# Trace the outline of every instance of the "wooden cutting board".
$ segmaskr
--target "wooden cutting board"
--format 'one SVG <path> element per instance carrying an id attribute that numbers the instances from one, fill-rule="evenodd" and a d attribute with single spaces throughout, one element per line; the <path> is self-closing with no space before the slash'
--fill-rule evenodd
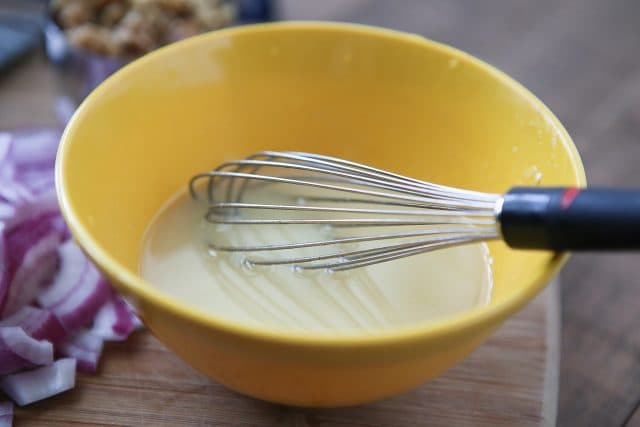
<path id="1" fill-rule="evenodd" d="M 559 298 L 558 285 L 554 284 L 512 318 L 491 338 L 463 362 L 436 379 L 415 390 L 394 398 L 363 406 L 334 409 L 302 409 L 270 404 L 239 395 L 208 379 L 188 366 L 169 351 L 148 332 L 140 332 L 124 343 L 110 344 L 105 350 L 98 375 L 81 375 L 74 390 L 39 403 L 17 410 L 15 425 L 19 426 L 243 426 L 340 427 L 417 426 L 554 426 L 557 400 L 559 335 Z"/>
<path id="2" fill-rule="evenodd" d="M 463 362 L 440 377 L 415 390 L 391 399 L 359 407 L 324 410 L 295 409 L 261 402 L 238 395 L 203 377 L 172 354 L 148 333 L 140 333 L 124 343 L 109 345 L 105 350 L 98 375 L 80 376 L 74 390 L 16 411 L 15 426 L 277 426 L 305 427 L 454 426 L 522 426 L 555 425 L 559 354 L 559 294 L 555 284 L 510 320 L 490 339 Z M 34 118 L 41 124 L 56 123 L 50 104 L 55 90 L 53 76 L 40 54 L 20 68 L 21 72 L 5 76 L 0 93 L 0 129 L 18 126 Z"/>

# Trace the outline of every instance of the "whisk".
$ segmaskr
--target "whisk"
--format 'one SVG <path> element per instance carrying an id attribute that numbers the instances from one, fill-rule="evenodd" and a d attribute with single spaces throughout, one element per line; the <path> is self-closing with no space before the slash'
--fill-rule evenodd
<path id="1" fill-rule="evenodd" d="M 331 232 L 326 239 L 229 245 L 212 238 L 211 250 L 246 253 L 246 262 L 256 265 L 290 264 L 302 269 L 348 270 L 454 246 L 501 239 L 511 248 L 563 251 L 640 249 L 640 190 L 624 189 L 600 189 L 516 187 L 503 194 L 484 193 L 426 182 L 350 161 L 323 155 L 298 152 L 262 151 L 240 160 L 226 162 L 214 170 L 196 175 L 189 182 L 192 199 L 208 204 L 205 220 L 217 225 L 250 227 L 268 224 L 330 227 Z"/>

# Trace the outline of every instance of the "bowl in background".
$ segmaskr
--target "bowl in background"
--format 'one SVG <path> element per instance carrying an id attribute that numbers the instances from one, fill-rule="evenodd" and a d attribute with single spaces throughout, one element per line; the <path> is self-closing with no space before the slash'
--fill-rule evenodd
<path id="1" fill-rule="evenodd" d="M 114 56 L 73 46 L 63 28 L 56 20 L 51 5 L 49 5 L 43 30 L 43 36 L 46 55 L 53 66 L 56 73 L 58 92 L 56 103 L 56 109 L 62 122 L 66 123 L 72 113 L 87 95 L 108 77 L 123 66 L 140 57 L 140 54 L 131 54 L 120 56 Z M 232 5 L 235 11 L 233 17 L 228 23 L 224 23 L 223 27 L 270 21 L 275 18 L 273 0 L 225 0 L 221 3 Z"/>
<path id="2" fill-rule="evenodd" d="M 549 110 L 527 90 L 496 69 L 458 50 L 409 34 L 350 24 L 293 22 L 239 27 L 199 36 L 156 51 L 115 73 L 87 98 L 71 120 L 63 136 L 56 165 L 56 182 L 62 210 L 76 240 L 119 290 L 132 300 L 147 327 L 166 345 L 194 367 L 233 390 L 268 401 L 301 406 L 341 406 L 377 400 L 415 387 L 462 360 L 509 317 L 538 293 L 568 258 L 565 254 L 511 250 L 499 241 L 490 245 L 494 263 L 494 286 L 491 304 L 439 321 L 365 335 L 331 337 L 244 326 L 180 303 L 143 280 L 137 273 L 142 235 L 153 216 L 168 198 L 185 187 L 191 175 L 259 150 L 299 150 L 337 156 L 438 183 L 498 193 L 518 184 L 585 185 L 585 177 L 580 158 L 568 134 Z"/>

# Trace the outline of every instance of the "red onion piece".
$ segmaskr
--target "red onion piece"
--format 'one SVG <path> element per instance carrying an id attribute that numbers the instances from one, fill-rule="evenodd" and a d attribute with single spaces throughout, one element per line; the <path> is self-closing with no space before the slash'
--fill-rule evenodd
<path id="1" fill-rule="evenodd" d="M 54 224 L 60 223 L 61 217 L 55 193 L 53 189 L 49 189 L 38 196 L 34 199 L 28 198 L 23 198 L 15 202 L 3 202 L 2 194 L 0 194 L 0 221 L 4 222 L 6 230 L 8 230 L 20 225 L 33 218 L 41 216 L 49 213 L 50 219 Z M 0 179 L 0 186 L 6 185 L 11 186 L 15 184 L 11 183 L 4 183 Z M 31 191 L 27 189 L 29 197 L 33 197 Z"/>
<path id="2" fill-rule="evenodd" d="M 63 339 L 67 334 L 57 317 L 49 310 L 28 306 L 24 306 L 14 314 L 0 321 L 0 326 L 20 326 L 28 335 L 37 340 L 46 340 L 54 344 L 54 345 Z"/>
<path id="3" fill-rule="evenodd" d="M 13 404 L 10 402 L 0 402 L 0 427 L 11 427 L 13 419 Z"/>
<path id="4" fill-rule="evenodd" d="M 111 290 L 105 279 L 101 277 L 98 271 L 88 260 L 77 246 L 70 240 L 61 245 L 59 250 L 61 266 L 50 287 L 38 296 L 38 301 L 42 307 L 47 308 L 54 312 L 68 332 L 73 332 L 90 323 L 96 313 L 109 297 Z"/>
<path id="5" fill-rule="evenodd" d="M 51 218 L 51 223 L 54 229 L 58 232 L 61 237 L 61 241 L 64 242 L 71 239 L 71 234 L 61 214 L 58 213 L 57 215 Z"/>
<path id="6" fill-rule="evenodd" d="M 49 283 L 58 266 L 58 257 L 57 248 L 61 241 L 61 237 L 57 230 L 52 229 L 50 233 L 37 241 L 25 253 L 20 266 L 16 270 L 8 292 L 5 306 L 3 311 L 3 315 L 10 315 L 14 313 L 22 307 L 34 300 L 45 284 Z"/>
<path id="7" fill-rule="evenodd" d="M 8 269 L 8 259 L 6 239 L 4 230 L 5 228 L 4 224 L 0 221 L 0 304 L 5 300 L 7 295 L 8 296 L 10 279 Z"/>
<path id="8" fill-rule="evenodd" d="M 11 178 L 4 178 L 2 187 L 0 187 L 0 200 L 11 203 L 15 205 L 19 205 L 33 201 L 33 196 L 27 187 Z M 12 167 L 7 167 L 3 173 L 7 174 L 7 170 L 12 172 Z"/>
<path id="9" fill-rule="evenodd" d="M 59 211 L 54 184 L 54 163 L 61 131 L 56 129 L 31 129 L 22 131 L 0 132 L 0 387 L 21 406 L 74 387 L 76 369 L 96 372 L 104 340 L 125 340 L 132 331 L 142 327 L 133 310 L 123 298 L 113 292 L 105 279 L 70 239 L 70 233 Z M 11 404 L 6 405 L 8 416 L 4 417 L 3 407 L 0 402 L 0 426 L 11 424 Z M 54 352 L 67 358 L 53 362 Z"/>
<path id="10" fill-rule="evenodd" d="M 6 259 L 6 267 L 4 281 L 8 281 L 9 290 L 0 295 L 0 313 L 10 314 L 18 309 L 24 303 L 35 297 L 40 286 L 55 270 L 57 263 L 57 247 L 61 238 L 53 223 L 54 214 L 45 214 L 29 219 L 12 228 L 7 228 L 5 233 Z M 9 299 L 13 299 L 12 306 L 9 311 L 4 311 Z"/>
<path id="11" fill-rule="evenodd" d="M 125 338 L 132 332 L 137 329 L 136 318 L 131 308 L 124 299 L 124 298 L 118 295 L 114 295 L 112 299 L 116 315 L 116 321 L 113 326 L 114 332 Z"/>
<path id="12" fill-rule="evenodd" d="M 14 217 L 16 208 L 9 203 L 5 201 L 0 200 L 0 223 L 3 223 L 10 220 L 10 219 Z M 0 185 L 4 185 L 1 183 L 0 181 Z"/>
<path id="13" fill-rule="evenodd" d="M 63 356 L 74 358 L 77 362 L 77 370 L 85 372 L 92 373 L 96 373 L 98 363 L 103 347 L 103 341 L 100 337 L 93 335 L 90 331 L 82 330 L 60 344 L 57 348 L 58 353 Z"/>
<path id="14" fill-rule="evenodd" d="M 6 376 L 0 379 L 0 389 L 19 405 L 22 406 L 44 399 L 68 390 L 74 387 L 75 383 L 76 361 L 70 357 L 58 360 L 47 366 L 32 370 L 18 373 Z"/>
<path id="15" fill-rule="evenodd" d="M 0 328 L 0 375 L 11 373 L 24 368 L 48 364 L 53 361 L 53 345 L 49 342 L 44 340 L 40 341 L 28 336 L 22 328 L 13 326 L 4 326 Z"/>
<path id="16" fill-rule="evenodd" d="M 54 312 L 68 331 L 74 331 L 91 323 L 95 314 L 104 303 L 108 297 L 110 290 L 108 282 L 100 276 L 97 270 L 91 265 L 87 273 L 67 300 L 52 308 Z"/>
<path id="17" fill-rule="evenodd" d="M 0 165 L 9 157 L 11 146 L 12 139 L 11 135 L 7 132 L 0 132 Z"/>
<path id="18" fill-rule="evenodd" d="M 140 324 L 132 309 L 124 299 L 120 295 L 112 294 L 110 298 L 95 315 L 93 324 L 91 330 L 92 334 L 100 337 L 106 341 L 121 341 L 127 339 L 129 335 L 140 327 Z"/>
<path id="19" fill-rule="evenodd" d="M 88 264 L 81 250 L 71 241 L 67 241 L 58 247 L 58 253 L 60 257 L 60 267 L 51 285 L 39 295 L 37 299 L 39 304 L 44 307 L 50 307 L 59 304 L 65 300 L 88 269 Z"/>
<path id="20" fill-rule="evenodd" d="M 3 134 L 9 136 L 9 146 L 8 160 L 14 164 L 19 169 L 46 168 L 53 169 L 58 145 L 62 133 L 60 130 L 51 128 L 35 128 L 31 129 L 24 129 Z"/>
<path id="21" fill-rule="evenodd" d="M 40 196 L 48 193 L 52 194 L 55 187 L 55 179 L 50 170 L 28 170 L 20 173 L 17 178 L 27 188 L 31 191 L 34 196 Z"/>

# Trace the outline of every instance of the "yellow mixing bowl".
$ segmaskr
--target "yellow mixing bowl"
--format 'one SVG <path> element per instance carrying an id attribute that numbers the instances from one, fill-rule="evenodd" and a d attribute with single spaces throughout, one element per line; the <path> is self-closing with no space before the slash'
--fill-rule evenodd
<path id="1" fill-rule="evenodd" d="M 137 274 L 142 235 L 154 214 L 171 195 L 184 188 L 193 174 L 259 150 L 300 150 L 339 156 L 430 181 L 484 191 L 501 192 L 516 184 L 585 185 L 585 175 L 576 148 L 558 120 L 538 99 L 506 75 L 465 53 L 414 35 L 356 25 L 325 23 L 279 23 L 235 28 L 207 34 L 158 50 L 117 72 L 88 97 L 72 119 L 63 135 L 56 166 L 56 182 L 62 210 L 76 240 L 120 291 L 131 298 L 149 329 L 166 345 L 194 367 L 238 392 L 270 401 L 296 405 L 325 406 L 356 404 L 390 396 L 421 384 L 461 360 L 488 337 L 502 322 L 539 292 L 564 263 L 567 256 L 544 252 L 512 251 L 500 243 L 491 245 L 496 278 L 490 305 L 436 322 L 358 337 L 325 337 L 245 326 L 188 307 L 147 283 Z"/>

